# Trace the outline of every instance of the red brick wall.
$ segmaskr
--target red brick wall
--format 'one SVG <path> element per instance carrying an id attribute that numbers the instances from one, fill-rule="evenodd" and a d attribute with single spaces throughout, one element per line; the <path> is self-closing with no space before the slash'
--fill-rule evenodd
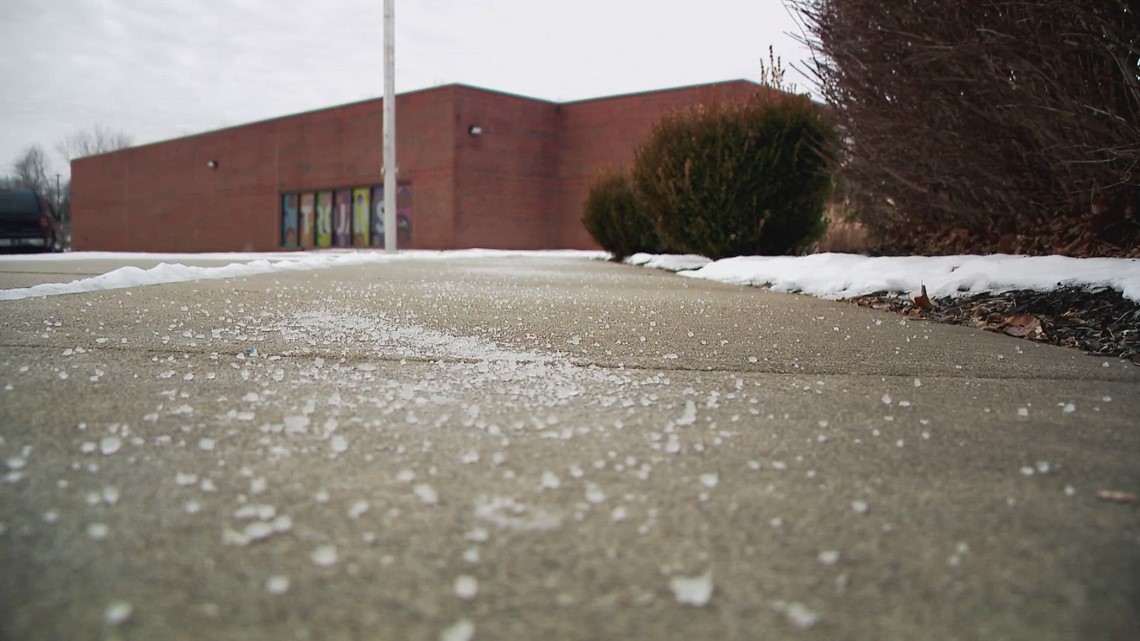
<path id="1" fill-rule="evenodd" d="M 73 162 L 73 244 L 76 250 L 214 251 L 266 251 L 280 248 L 280 193 L 285 192 L 382 184 L 382 101 L 374 100 L 132 148 Z M 448 248 L 454 245 L 454 145 L 452 132 L 454 87 L 408 94 L 397 97 L 397 162 L 400 183 L 411 182 L 413 190 L 413 247 Z M 206 167 L 211 159 L 219 163 L 217 170 Z"/>
<path id="2" fill-rule="evenodd" d="M 73 162 L 73 244 L 76 249 L 191 251 L 267 250 L 277 247 L 275 216 L 277 195 L 276 121 L 267 122 L 126 150 Z M 209 160 L 219 161 L 217 170 L 206 167 Z"/>
<path id="3" fill-rule="evenodd" d="M 747 81 L 725 83 L 583 101 L 563 105 L 457 85 L 404 94 L 397 97 L 398 181 L 413 185 L 412 247 L 434 249 L 473 247 L 512 248 L 597 248 L 579 220 L 587 186 L 598 166 L 629 164 L 635 148 L 658 117 L 671 110 L 717 97 L 737 100 L 760 89 Z M 382 184 L 382 100 L 368 101 L 250 124 L 73 161 L 73 245 L 78 250 L 210 251 L 274 250 L 280 247 L 280 193 Z M 470 124 L 483 128 L 481 137 L 467 134 Z M 209 160 L 219 161 L 217 170 L 206 167 Z"/>
<path id="4" fill-rule="evenodd" d="M 558 245 L 557 231 L 551 224 L 557 186 L 557 170 L 559 147 L 555 104 L 465 87 L 458 87 L 455 105 L 456 167 L 456 203 L 455 235 L 456 247 L 481 247 L 519 249 L 552 248 Z M 481 127 L 482 135 L 473 136 L 467 131 L 472 124 Z"/>

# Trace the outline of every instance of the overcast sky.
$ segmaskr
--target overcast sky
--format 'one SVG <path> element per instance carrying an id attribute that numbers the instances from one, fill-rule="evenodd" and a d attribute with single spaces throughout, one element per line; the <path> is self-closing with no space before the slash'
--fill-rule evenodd
<path id="1" fill-rule="evenodd" d="M 0 17 L 0 173 L 9 173 L 12 162 L 31 144 L 41 144 L 52 162 L 52 172 L 69 173 L 54 145 L 68 133 L 98 124 L 131 135 L 136 145 L 383 95 L 383 0 L 4 0 Z M 788 65 L 805 57 L 802 48 L 787 34 L 798 31 L 782 0 L 396 0 L 396 83 L 397 93 L 457 82 L 544 99 L 561 101 L 741 78 L 756 80 L 770 44 Z M 787 77 L 807 89 L 801 76 L 790 70 Z"/>

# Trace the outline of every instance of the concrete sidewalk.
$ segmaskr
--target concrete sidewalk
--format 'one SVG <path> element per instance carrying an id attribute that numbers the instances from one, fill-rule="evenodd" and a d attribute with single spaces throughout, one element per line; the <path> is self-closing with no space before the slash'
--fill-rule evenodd
<path id="1" fill-rule="evenodd" d="M 1140 507 L 1098 499 L 1099 490 L 1140 492 L 1140 368 L 960 327 L 932 325 L 845 304 L 687 279 L 649 270 L 580 259 L 483 258 L 419 261 L 0 302 L 0 457 L 7 463 L 0 493 L 0 639 L 1140 639 Z"/>

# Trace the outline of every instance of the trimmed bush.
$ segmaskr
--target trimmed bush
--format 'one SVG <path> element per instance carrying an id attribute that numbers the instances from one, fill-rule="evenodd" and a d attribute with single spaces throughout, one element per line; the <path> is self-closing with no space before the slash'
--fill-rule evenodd
<path id="1" fill-rule="evenodd" d="M 584 207 L 583 224 L 598 244 L 614 255 L 614 260 L 620 261 L 632 254 L 640 252 L 661 252 L 660 242 L 652 221 L 641 212 L 628 172 L 610 169 L 598 172 L 590 186 Z"/>
<path id="2" fill-rule="evenodd" d="M 715 102 L 670 114 L 655 124 L 647 141 L 637 149 L 632 175 L 644 211 L 653 220 L 662 241 L 671 247 L 716 259 L 739 255 L 774 255 L 790 253 L 806 246 L 820 236 L 827 227 L 823 216 L 831 185 L 829 170 L 837 136 L 833 126 L 806 96 L 766 93 L 744 103 Z"/>

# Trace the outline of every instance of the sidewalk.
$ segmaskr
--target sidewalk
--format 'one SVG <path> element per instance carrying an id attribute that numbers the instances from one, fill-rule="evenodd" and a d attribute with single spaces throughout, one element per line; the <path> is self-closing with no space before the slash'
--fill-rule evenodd
<path id="1" fill-rule="evenodd" d="M 101 639 L 1132 639 L 1140 636 L 1140 507 L 1098 499 L 1099 491 L 1140 492 L 1140 367 L 974 330 L 919 322 L 847 304 L 677 277 L 663 272 L 582 259 L 518 257 L 403 262 L 0 302 L 0 446 L 7 482 L 0 484 L 0 639 Z"/>

